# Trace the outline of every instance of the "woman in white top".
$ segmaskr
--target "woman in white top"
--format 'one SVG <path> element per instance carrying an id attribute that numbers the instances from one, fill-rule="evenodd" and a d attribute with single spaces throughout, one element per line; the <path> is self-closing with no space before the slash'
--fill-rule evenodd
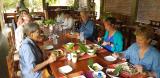
<path id="1" fill-rule="evenodd" d="M 67 29 L 71 29 L 74 24 L 74 20 L 70 15 L 69 13 L 65 13 L 64 16 L 64 23 L 62 25 L 63 30 Z"/>
<path id="2" fill-rule="evenodd" d="M 29 23 L 30 21 L 31 23 L 31 19 L 32 19 L 30 15 L 24 15 L 26 16 L 21 17 L 23 16 L 19 16 L 17 23 L 17 27 L 18 26 L 16 30 L 15 31 L 15 41 L 16 45 L 16 49 L 18 52 L 21 45 L 21 43 L 24 37 L 24 33 L 23 30 L 24 32 L 23 27 L 24 25 Z"/>

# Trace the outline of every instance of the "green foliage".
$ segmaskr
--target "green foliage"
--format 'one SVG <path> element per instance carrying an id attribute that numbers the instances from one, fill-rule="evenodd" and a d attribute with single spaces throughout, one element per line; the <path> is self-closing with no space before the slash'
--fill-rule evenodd
<path id="1" fill-rule="evenodd" d="M 11 9 L 12 8 L 16 8 L 16 3 L 17 5 L 18 0 L 4 0 L 3 6 L 4 4 L 4 10 Z"/>
<path id="2" fill-rule="evenodd" d="M 38 10 L 42 9 L 43 7 L 43 5 L 42 0 L 33 0 L 33 2 L 31 3 L 33 3 L 31 7 L 31 8 L 35 10 L 35 9 Z"/>
<path id="3" fill-rule="evenodd" d="M 86 45 L 81 42 L 78 43 L 80 52 L 87 52 L 88 50 L 86 46 L 84 46 Z"/>
<path id="4" fill-rule="evenodd" d="M 101 17 L 101 19 L 103 19 L 107 17 L 112 17 L 112 14 L 109 12 L 104 13 Z"/>
<path id="5" fill-rule="evenodd" d="M 92 68 L 93 68 L 94 60 L 93 59 L 89 59 L 88 62 L 88 66 Z"/>
<path id="6" fill-rule="evenodd" d="M 119 75 L 119 73 L 120 73 L 122 69 L 122 65 L 120 65 L 116 67 L 114 71 L 113 70 L 114 75 Z"/>
<path id="7" fill-rule="evenodd" d="M 64 47 L 66 50 L 71 51 L 72 51 L 73 47 L 74 47 L 74 43 L 68 43 L 70 44 L 65 44 Z"/>
<path id="8" fill-rule="evenodd" d="M 51 25 L 55 24 L 56 21 L 52 19 L 47 19 L 42 22 L 46 25 Z"/>
<path id="9" fill-rule="evenodd" d="M 30 1 L 29 3 L 30 0 L 24 0 L 24 3 L 27 8 L 31 8 L 38 11 L 42 9 L 42 0 L 32 0 L 32 5 Z M 4 1 L 3 6 L 4 4 L 4 11 L 7 11 L 12 9 L 16 9 L 16 5 L 18 4 L 19 0 L 2 0 Z"/>

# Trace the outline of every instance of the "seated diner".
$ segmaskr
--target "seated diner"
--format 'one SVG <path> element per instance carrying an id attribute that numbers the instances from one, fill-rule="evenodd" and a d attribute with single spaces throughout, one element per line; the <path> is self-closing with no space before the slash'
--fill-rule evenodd
<path id="1" fill-rule="evenodd" d="M 145 72 L 145 73 L 150 76 L 153 77 L 159 78 L 160 76 L 160 52 L 154 47 L 150 44 L 153 36 L 153 29 L 149 27 L 139 27 L 141 28 L 137 28 L 137 30 L 135 32 L 136 38 L 136 42 L 131 45 L 128 49 L 123 52 L 123 54 L 125 58 L 125 59 L 129 60 L 130 63 L 133 64 L 139 73 Z M 116 57 L 118 55 L 114 54 L 112 54 Z M 144 71 L 148 71 L 146 72 Z"/>
<path id="2" fill-rule="evenodd" d="M 103 20 L 104 25 L 106 30 L 105 34 L 103 38 L 98 38 L 98 42 L 101 42 L 101 46 L 108 50 L 108 51 L 115 52 L 121 52 L 123 49 L 123 43 L 124 45 L 123 41 L 123 37 L 121 32 L 117 30 L 116 30 L 115 26 L 116 20 L 114 17 L 106 16 L 105 16 Z"/>

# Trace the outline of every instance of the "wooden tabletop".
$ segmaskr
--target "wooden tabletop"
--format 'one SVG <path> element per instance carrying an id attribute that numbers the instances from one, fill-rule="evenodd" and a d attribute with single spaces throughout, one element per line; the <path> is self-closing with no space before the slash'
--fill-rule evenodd
<path id="1" fill-rule="evenodd" d="M 88 61 L 90 58 L 94 60 L 94 63 L 96 63 L 100 64 L 103 68 L 103 72 L 106 73 L 106 67 L 107 69 L 108 65 L 115 64 L 119 62 L 121 62 L 121 60 L 119 60 L 119 59 L 113 62 L 111 62 L 104 60 L 104 57 L 108 55 L 111 55 L 111 53 L 104 49 L 101 49 L 97 50 L 96 54 L 97 55 L 89 58 L 81 59 L 83 60 L 79 60 L 75 63 L 70 62 L 72 61 L 68 61 L 63 57 L 59 58 L 58 57 L 56 61 L 50 64 L 50 66 L 52 73 L 53 74 L 55 78 L 65 78 L 66 75 L 67 77 L 68 78 L 72 78 L 72 75 L 75 74 L 79 73 L 80 72 L 85 74 L 85 73 L 89 72 L 88 63 Z M 62 45 L 68 43 L 68 42 L 72 42 L 76 43 L 79 41 L 75 38 L 69 37 L 74 35 L 67 35 L 61 34 L 59 38 L 58 44 L 53 46 L 55 47 L 53 48 L 58 49 L 62 48 Z M 66 74 L 65 75 L 59 72 L 58 68 L 59 68 L 66 65 L 70 65 L 73 69 L 70 73 Z M 87 41 L 87 44 L 93 43 L 94 42 Z M 53 43 L 49 42 L 47 43 L 51 44 Z M 107 78 L 109 78 L 108 75 Z"/>
<path id="2" fill-rule="evenodd" d="M 81 72 L 85 73 L 89 71 L 88 64 L 87 64 L 89 59 L 91 58 L 92 59 L 94 60 L 94 63 L 97 63 L 104 67 L 104 72 L 105 72 L 107 65 L 113 64 L 113 62 L 106 62 L 103 58 L 103 57 L 112 53 L 108 52 L 106 52 L 108 51 L 104 49 L 100 49 L 97 51 L 97 55 L 96 56 L 92 56 L 89 58 L 84 58 L 86 59 L 79 60 L 75 63 L 70 62 L 72 61 L 66 61 L 68 60 L 64 59 L 64 57 L 59 58 L 54 62 L 50 64 L 50 66 L 52 73 L 53 74 L 55 78 L 63 78 L 64 76 L 65 75 L 59 72 L 58 68 L 66 65 L 70 65 L 73 69 L 73 71 L 67 74 L 68 76 L 73 73 L 80 72 Z M 61 34 L 59 38 L 58 44 L 53 46 L 55 47 L 53 48 L 57 49 L 62 48 L 62 45 L 66 43 L 71 42 L 77 43 L 78 42 L 78 38 L 77 40 L 73 35 L 70 35 L 66 34 L 68 35 Z M 94 42 L 87 41 L 87 44 L 93 43 Z M 47 42 L 50 43 L 52 42 Z"/>

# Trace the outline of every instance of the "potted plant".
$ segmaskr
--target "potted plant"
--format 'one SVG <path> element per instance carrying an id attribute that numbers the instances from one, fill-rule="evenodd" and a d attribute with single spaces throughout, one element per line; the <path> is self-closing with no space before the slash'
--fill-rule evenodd
<path id="1" fill-rule="evenodd" d="M 55 24 L 56 21 L 52 19 L 45 19 L 43 22 L 44 25 L 49 26 Z"/>

